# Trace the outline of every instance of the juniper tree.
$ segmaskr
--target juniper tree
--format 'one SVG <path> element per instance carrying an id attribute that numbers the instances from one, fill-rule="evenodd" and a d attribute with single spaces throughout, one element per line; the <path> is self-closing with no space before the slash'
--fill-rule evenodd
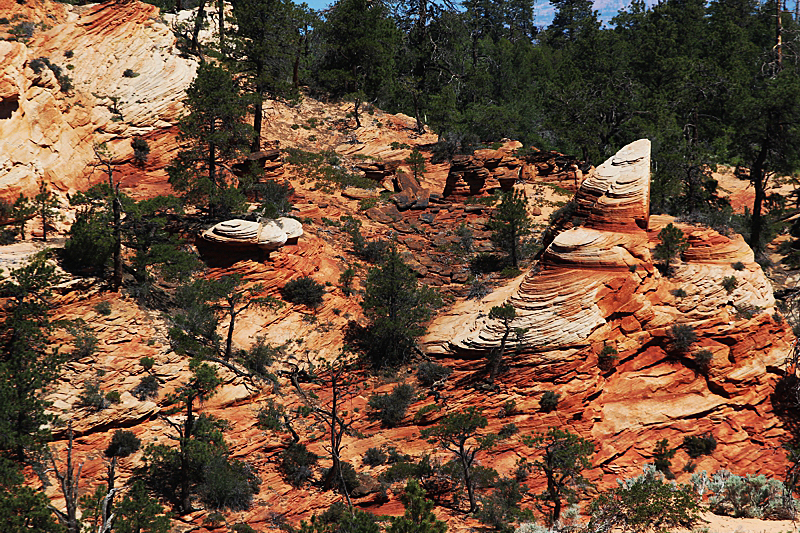
<path id="1" fill-rule="evenodd" d="M 501 201 L 487 225 L 492 233 L 491 238 L 493 242 L 509 255 L 513 267 L 517 268 L 523 238 L 531 234 L 532 221 L 527 212 L 527 197 L 523 191 L 515 190 L 503 193 Z"/>
<path id="2" fill-rule="evenodd" d="M 525 443 L 542 451 L 542 456 L 533 465 L 544 474 L 547 482 L 545 490 L 537 497 L 550 525 L 554 524 L 560 519 L 564 502 L 575 503 L 582 491 L 591 485 L 583 476 L 583 471 L 590 468 L 590 458 L 594 451 L 594 444 L 587 440 L 566 430 L 551 427 L 545 434 L 535 434 L 525 438 Z"/>
<path id="3" fill-rule="evenodd" d="M 671 223 L 670 223 L 659 232 L 658 236 L 661 242 L 654 248 L 654 254 L 655 258 L 663 261 L 663 267 L 666 274 L 670 273 L 670 263 L 690 246 L 682 231 Z"/>
<path id="4" fill-rule="evenodd" d="M 500 347 L 495 351 L 494 349 L 490 355 L 490 366 L 489 385 L 493 384 L 500 370 L 502 359 L 505 353 L 506 344 L 509 336 L 512 330 L 511 325 L 516 316 L 516 311 L 512 303 L 508 302 L 501 306 L 495 306 L 491 308 L 489 315 L 490 319 L 500 321 L 503 325 L 504 329 Z"/>
<path id="5" fill-rule="evenodd" d="M 49 184 L 42 179 L 39 182 L 39 192 L 34 198 L 34 203 L 36 211 L 42 222 L 42 240 L 47 242 L 47 226 L 51 223 L 58 217 L 58 209 L 61 205 L 60 201 L 56 195 L 50 191 Z"/>
<path id="6" fill-rule="evenodd" d="M 493 447 L 497 439 L 497 434 L 482 434 L 481 430 L 487 426 L 487 420 L 480 410 L 474 407 L 469 407 L 465 410 L 447 415 L 435 426 L 422 431 L 421 435 L 431 443 L 439 446 L 455 454 L 460 466 L 470 505 L 469 512 L 474 512 L 477 508 L 477 501 L 475 493 L 475 481 L 472 474 L 476 456 L 478 452 Z"/>

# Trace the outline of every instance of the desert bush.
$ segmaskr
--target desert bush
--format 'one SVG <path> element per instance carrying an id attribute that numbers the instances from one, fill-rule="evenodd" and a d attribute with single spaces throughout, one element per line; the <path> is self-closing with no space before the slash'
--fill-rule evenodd
<path id="1" fill-rule="evenodd" d="M 411 456 L 400 452 L 393 446 L 389 446 L 387 449 L 387 462 L 390 464 L 394 464 L 400 462 L 407 462 L 411 460 Z"/>
<path id="2" fill-rule="evenodd" d="M 666 438 L 657 442 L 653 455 L 654 459 L 654 465 L 655 469 L 662 473 L 669 479 L 674 479 L 675 475 L 671 472 L 671 459 L 676 455 L 676 450 L 670 449 Z"/>
<path id="3" fill-rule="evenodd" d="M 282 347 L 273 345 L 267 342 L 264 336 L 260 335 L 256 337 L 256 342 L 247 350 L 238 350 L 236 358 L 241 364 L 255 376 L 275 382 L 276 378 L 268 369 L 273 363 L 275 359 L 282 351 Z"/>
<path id="4" fill-rule="evenodd" d="M 687 295 L 686 291 L 681 288 L 677 288 L 679 289 L 674 289 L 670 291 L 673 296 L 677 298 L 685 298 Z"/>
<path id="5" fill-rule="evenodd" d="M 713 353 L 709 350 L 705 349 L 697 352 L 693 355 L 694 363 L 702 370 L 707 370 L 713 358 Z"/>
<path id="6" fill-rule="evenodd" d="M 139 362 L 141 367 L 146 371 L 149 372 L 154 366 L 155 362 L 154 358 L 145 356 L 147 357 L 142 357 Z"/>
<path id="7" fill-rule="evenodd" d="M 369 407 L 374 410 L 374 416 L 381 420 L 382 424 L 387 427 L 393 427 L 399 424 L 405 416 L 407 410 L 413 401 L 415 396 L 414 386 L 405 383 L 396 386 L 390 394 L 381 394 L 373 395 L 369 398 L 368 403 Z"/>
<path id="8" fill-rule="evenodd" d="M 252 467 L 246 463 L 235 460 L 231 460 L 221 455 L 212 458 L 204 464 L 204 480 L 198 489 L 200 497 L 206 507 L 210 509 L 228 509 L 234 511 L 243 511 L 250 508 L 254 494 L 258 493 L 261 481 L 254 473 Z"/>
<path id="9" fill-rule="evenodd" d="M 727 294 L 731 294 L 734 291 L 738 284 L 738 282 L 735 276 L 731 275 L 731 276 L 724 277 L 722 283 L 721 283 Z"/>
<path id="10" fill-rule="evenodd" d="M 387 459 L 387 455 L 381 448 L 375 447 L 370 447 L 365 453 L 362 459 L 363 464 L 370 466 L 377 466 L 381 465 L 385 463 Z"/>
<path id="11" fill-rule="evenodd" d="M 68 328 L 69 333 L 74 336 L 72 343 L 74 348 L 70 355 L 71 359 L 76 360 L 88 357 L 94 354 L 98 343 L 98 340 L 94 333 L 93 329 L 84 323 L 79 323 Z"/>
<path id="12" fill-rule="evenodd" d="M 480 278 L 476 277 L 471 283 L 467 294 L 465 299 L 480 299 L 487 295 L 491 293 L 491 287 Z"/>
<path id="13" fill-rule="evenodd" d="M 110 316 L 112 309 L 110 302 L 106 301 L 101 301 L 94 306 L 94 310 L 99 314 L 105 316 Z"/>
<path id="14" fill-rule="evenodd" d="M 150 153 L 150 148 L 148 142 L 144 138 L 140 137 L 134 137 L 131 142 L 131 146 L 133 150 L 133 154 L 134 160 L 137 164 L 142 165 L 146 163 Z"/>
<path id="15" fill-rule="evenodd" d="M 358 475 L 352 464 L 347 462 L 342 461 L 340 464 L 340 476 L 335 482 L 335 487 L 338 492 L 342 493 L 347 492 L 348 494 L 353 492 L 359 485 Z M 329 469 L 325 469 L 323 473 L 323 479 L 327 474 Z"/>
<path id="16" fill-rule="evenodd" d="M 313 475 L 313 468 L 316 464 L 318 460 L 318 456 L 310 451 L 301 443 L 293 443 L 281 453 L 281 462 L 279 468 L 285 480 L 293 486 L 299 488 L 312 479 Z"/>
<path id="17" fill-rule="evenodd" d="M 282 291 L 283 298 L 289 302 L 313 307 L 322 303 L 325 288 L 323 284 L 319 283 L 307 276 L 287 282 Z"/>
<path id="18" fill-rule="evenodd" d="M 134 78 L 139 76 L 139 73 L 138 73 L 131 69 L 125 69 L 123 73 L 123 77 L 130 78 Z"/>
<path id="19" fill-rule="evenodd" d="M 705 455 L 710 455 L 716 448 L 717 442 L 713 436 L 709 433 L 699 436 L 689 436 L 684 438 L 683 445 L 687 452 L 690 458 L 695 459 Z"/>
<path id="20" fill-rule="evenodd" d="M 798 506 L 797 501 L 789 495 L 784 494 L 784 484 L 777 480 L 769 479 L 763 475 L 748 475 L 744 477 L 735 475 L 724 469 L 715 473 L 708 482 L 707 487 L 712 494 L 709 500 L 709 508 L 714 514 L 726 515 L 735 517 L 776 519 L 793 518 Z"/>
<path id="21" fill-rule="evenodd" d="M 417 368 L 416 377 L 420 384 L 426 387 L 430 387 L 435 383 L 450 376 L 452 373 L 452 369 L 448 367 L 432 362 L 424 361 Z"/>
<path id="22" fill-rule="evenodd" d="M 114 241 L 110 229 L 110 220 L 105 212 L 100 213 L 89 210 L 79 210 L 76 214 L 76 218 L 69 231 L 67 240 L 64 245 L 63 254 L 65 267 L 69 269 L 101 273 L 110 260 L 114 247 Z"/>
<path id="23" fill-rule="evenodd" d="M 556 409 L 557 407 L 560 396 L 561 395 L 553 391 L 545 391 L 542 396 L 540 400 L 540 407 L 541 411 L 546 412 L 550 412 Z"/>
<path id="24" fill-rule="evenodd" d="M 603 348 L 598 355 L 598 366 L 602 371 L 607 372 L 611 370 L 616 366 L 616 362 L 618 358 L 616 349 L 610 345 L 604 344 Z"/>
<path id="25" fill-rule="evenodd" d="M 131 392 L 136 397 L 141 401 L 144 401 L 151 398 L 155 398 L 158 396 L 158 392 L 160 385 L 158 378 L 153 375 L 147 375 L 142 378 L 139 383 Z"/>
<path id="26" fill-rule="evenodd" d="M 470 268 L 473 273 L 478 274 L 486 274 L 499 271 L 505 268 L 505 258 L 499 255 L 485 252 L 475 255 L 470 262 Z"/>
<path id="27" fill-rule="evenodd" d="M 731 265 L 733 269 L 739 271 L 743 271 L 745 268 L 744 262 L 738 261 Z"/>
<path id="28" fill-rule="evenodd" d="M 283 427 L 283 422 L 282 418 L 285 412 L 284 407 L 280 404 L 275 403 L 271 398 L 267 403 L 267 405 L 260 408 L 256 415 L 257 423 L 258 427 L 263 430 L 280 431 Z"/>
<path id="29" fill-rule="evenodd" d="M 349 297 L 352 292 L 352 284 L 355 278 L 356 274 L 356 270 L 353 266 L 349 266 L 344 270 L 340 273 L 339 281 L 340 287 L 344 295 Z"/>
<path id="30" fill-rule="evenodd" d="M 591 518 L 588 531 L 606 531 L 617 530 L 637 532 L 673 530 L 679 528 L 691 530 L 694 525 L 700 521 L 700 506 L 693 489 L 690 485 L 679 485 L 664 482 L 664 476 L 651 465 L 646 465 L 641 476 L 623 481 L 618 481 L 619 486 L 599 495 L 590 506 Z"/>
<path id="31" fill-rule="evenodd" d="M 83 407 L 86 407 L 94 411 L 99 411 L 107 407 L 108 407 L 108 402 L 104 396 L 100 387 L 100 377 L 99 373 L 95 378 L 86 380 L 85 379 L 82 391 L 79 393 L 78 404 Z"/>
<path id="32" fill-rule="evenodd" d="M 393 463 L 391 467 L 380 475 L 380 479 L 385 482 L 392 483 L 405 480 L 410 478 L 423 479 L 431 476 L 438 465 L 434 464 L 431 460 L 429 455 L 426 454 L 421 457 L 418 462 L 414 462 L 410 461 L 410 457 L 406 456 L 404 460 Z"/>
<path id="33" fill-rule="evenodd" d="M 117 404 L 121 402 L 121 394 L 117 391 L 109 391 L 105 396 L 106 401 L 111 404 Z"/>
<path id="34" fill-rule="evenodd" d="M 691 347 L 698 339 L 693 327 L 687 324 L 677 324 L 672 326 L 669 331 L 672 342 L 673 348 L 680 353 L 685 353 L 689 351 Z"/>

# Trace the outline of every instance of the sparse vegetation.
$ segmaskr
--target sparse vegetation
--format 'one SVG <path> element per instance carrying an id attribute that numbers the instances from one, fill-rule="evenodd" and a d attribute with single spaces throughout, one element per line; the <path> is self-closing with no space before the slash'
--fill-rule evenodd
<path id="1" fill-rule="evenodd" d="M 683 232 L 671 223 L 670 223 L 660 231 L 658 235 L 660 242 L 654 249 L 654 257 L 662 261 L 662 265 L 665 275 L 669 275 L 671 271 L 671 264 L 673 260 L 679 257 L 682 252 L 686 250 L 689 246 L 688 242 Z"/>
<path id="2" fill-rule="evenodd" d="M 561 395 L 551 390 L 548 390 L 543 393 L 539 403 L 540 403 L 540 408 L 543 412 L 547 413 L 556 410 Z"/>
<path id="3" fill-rule="evenodd" d="M 309 307 L 315 307 L 322 303 L 325 292 L 325 286 L 309 277 L 306 276 L 287 282 L 282 291 L 283 298 L 290 303 L 300 304 Z"/>
<path id="4" fill-rule="evenodd" d="M 734 276 L 728 276 L 724 278 L 723 277 L 722 286 L 725 290 L 727 294 L 731 294 L 734 291 L 738 284 L 738 279 Z"/>
<path id="5" fill-rule="evenodd" d="M 448 377 L 452 374 L 452 369 L 448 367 L 435 363 L 427 361 L 424 361 L 417 367 L 416 376 L 422 386 L 429 387 L 435 384 L 435 383 Z"/>
<path id="6" fill-rule="evenodd" d="M 368 401 L 369 407 L 375 412 L 375 416 L 387 427 L 394 427 L 398 425 L 405 416 L 407 410 L 415 398 L 415 391 L 412 385 L 406 383 L 395 386 L 390 394 L 379 394 L 371 396 Z"/>
<path id="7" fill-rule="evenodd" d="M 669 329 L 669 334 L 672 341 L 672 346 L 678 353 L 687 353 L 698 339 L 693 327 L 687 324 L 676 324 Z"/>

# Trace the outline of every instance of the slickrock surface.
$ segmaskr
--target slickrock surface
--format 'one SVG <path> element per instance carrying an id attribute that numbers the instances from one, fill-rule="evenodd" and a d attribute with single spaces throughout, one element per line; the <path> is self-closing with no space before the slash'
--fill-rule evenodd
<path id="1" fill-rule="evenodd" d="M 81 7 L 61 4 L 64 15 L 48 22 L 53 27 L 43 32 L 38 27 L 29 43 L 0 41 L 0 107 L 13 110 L 7 118 L 0 118 L 0 188 L 3 198 L 35 193 L 38 179 L 43 178 L 62 191 L 84 190 L 87 185 L 86 175 L 91 172 L 93 142 L 109 141 L 113 152 L 121 162 L 132 157 L 130 138 L 143 134 L 150 142 L 174 125 L 181 111 L 183 92 L 195 76 L 196 61 L 180 57 L 175 47 L 175 37 L 159 16 L 157 7 L 139 2 L 121 0 Z M 38 75 L 31 69 L 30 61 L 45 56 L 72 79 L 73 89 L 65 93 L 51 71 L 46 66 Z M 26 11 L 16 3 L 4 0 L 0 7 L 0 14 L 9 17 Z M 37 14 L 50 7 L 50 2 L 40 2 Z M 136 75 L 132 77 L 122 76 L 128 68 Z"/>

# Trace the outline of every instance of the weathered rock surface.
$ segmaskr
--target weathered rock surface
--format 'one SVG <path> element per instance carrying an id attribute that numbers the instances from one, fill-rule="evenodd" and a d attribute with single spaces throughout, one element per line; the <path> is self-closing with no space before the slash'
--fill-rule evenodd
<path id="1" fill-rule="evenodd" d="M 259 221 L 250 221 L 235 219 L 219 223 L 202 233 L 201 237 L 206 241 L 224 246 L 239 247 L 256 247 L 263 250 L 276 250 L 288 242 L 296 243 L 298 238 L 303 234 L 302 224 L 293 218 L 281 217 L 277 219 L 270 219 Z"/>
<path id="2" fill-rule="evenodd" d="M 658 243 L 658 231 L 674 219 L 660 216 L 649 217 L 649 141 L 642 140 L 628 146 L 589 174 L 575 197 L 587 224 L 559 233 L 542 255 L 540 261 L 523 277 L 480 302 L 464 302 L 434 321 L 423 346 L 450 363 L 484 357 L 499 346 L 505 330 L 501 322 L 488 319 L 489 308 L 510 301 L 518 312 L 511 328 L 527 328 L 522 337 L 509 336 L 508 371 L 500 387 L 532 399 L 549 389 L 561 393 L 560 416 L 573 418 L 573 428 L 598 444 L 595 476 L 604 483 L 635 473 L 638 466 L 649 461 L 657 439 L 665 438 L 676 447 L 684 436 L 710 432 L 720 444 L 712 456 L 700 459 L 697 469 L 727 468 L 738 472 L 781 475 L 784 455 L 771 452 L 787 435 L 769 400 L 778 372 L 791 347 L 792 336 L 784 321 L 773 317 L 776 311 L 771 285 L 740 235 L 724 236 L 710 229 L 677 224 L 687 235 L 690 245 L 671 278 L 664 277 L 654 264 L 650 250 Z M 689 354 L 677 353 L 669 329 L 676 324 L 689 324 L 699 336 Z M 618 365 L 612 370 L 600 370 L 597 356 L 607 344 L 618 352 Z M 714 354 L 706 376 L 691 364 L 691 354 L 705 348 Z M 726 276 L 735 276 L 737 285 L 730 293 L 720 283 Z M 546 428 L 547 421 L 527 421 L 537 427 Z M 732 268 L 739 261 L 745 269 Z"/>
<path id="3" fill-rule="evenodd" d="M 88 6 L 63 6 L 64 13 L 48 31 L 36 32 L 28 43 L 0 41 L 0 123 L 0 189 L 3 198 L 36 192 L 38 179 L 43 178 L 62 191 L 85 189 L 87 166 L 94 158 L 92 147 L 94 142 L 110 141 L 113 152 L 123 161 L 131 157 L 130 138 L 137 135 L 152 136 L 173 126 L 181 111 L 183 93 L 196 73 L 196 61 L 181 57 L 175 47 L 175 36 L 160 18 L 157 7 L 139 2 L 121 0 Z M 60 84 L 46 66 L 37 75 L 30 65 L 31 60 L 45 56 L 71 78 L 74 89 L 62 93 Z M 12 2 L 4 2 L 0 12 L 7 16 L 25 10 Z M 132 77 L 122 76 L 128 68 L 136 75 Z M 36 11 L 42 12 L 50 3 L 44 2 Z"/>

